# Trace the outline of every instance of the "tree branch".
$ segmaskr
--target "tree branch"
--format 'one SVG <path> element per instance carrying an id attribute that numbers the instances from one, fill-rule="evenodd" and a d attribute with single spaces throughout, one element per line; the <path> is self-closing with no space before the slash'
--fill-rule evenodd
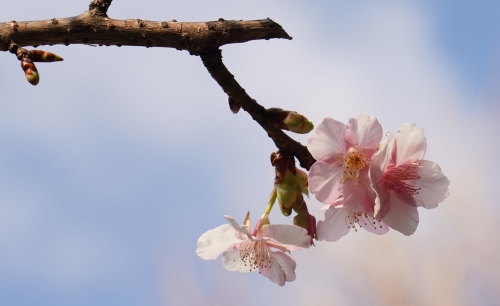
<path id="1" fill-rule="evenodd" d="M 264 129 L 280 151 L 288 152 L 296 157 L 303 168 L 309 170 L 315 160 L 305 146 L 292 139 L 280 129 L 273 126 L 268 123 L 265 115 L 266 109 L 249 96 L 243 88 L 239 84 L 225 66 L 222 61 L 222 51 L 218 49 L 209 52 L 203 53 L 200 56 L 205 66 L 211 75 L 222 88 L 227 95 L 241 105 L 242 108 L 249 113 L 254 120 Z"/>
<path id="2" fill-rule="evenodd" d="M 179 50 L 186 50 L 194 55 L 198 55 L 206 51 L 218 48 L 223 45 L 237 43 L 242 43 L 254 40 L 279 38 L 292 39 L 283 29 L 280 25 L 270 19 L 243 21 L 226 21 L 221 18 L 217 21 L 203 22 L 151 21 L 138 19 L 120 20 L 108 18 L 106 12 L 112 0 L 93 0 L 89 6 L 89 10 L 75 17 L 36 21 L 17 22 L 13 21 L 0 23 L 0 51 L 7 51 L 12 40 L 21 47 L 47 45 L 93 44 L 100 45 L 159 47 L 175 48 Z"/>

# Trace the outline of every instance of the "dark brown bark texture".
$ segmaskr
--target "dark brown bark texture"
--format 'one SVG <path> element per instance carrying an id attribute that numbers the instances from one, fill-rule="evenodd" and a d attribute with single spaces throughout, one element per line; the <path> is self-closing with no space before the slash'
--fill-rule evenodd
<path id="1" fill-rule="evenodd" d="M 227 44 L 242 43 L 254 40 L 282 38 L 283 39 L 292 39 L 283 29 L 280 25 L 270 19 L 243 21 L 227 21 L 221 18 L 217 21 L 202 22 L 150 21 L 138 19 L 120 20 L 109 18 L 107 12 L 112 0 L 92 0 L 88 10 L 77 16 L 65 18 L 55 18 L 48 20 L 17 22 L 0 22 L 0 51 L 8 51 L 12 44 L 20 47 L 62 44 L 66 45 L 77 44 L 156 47 L 174 48 L 180 50 L 185 50 L 194 55 L 199 55 L 211 75 L 218 83 L 233 102 L 231 108 L 234 112 L 240 106 L 252 116 L 267 133 L 281 151 L 290 153 L 297 158 L 303 168 L 308 169 L 315 161 L 305 146 L 293 140 L 281 130 L 269 124 L 265 117 L 265 108 L 252 99 L 238 83 L 224 65 L 219 47 Z"/>

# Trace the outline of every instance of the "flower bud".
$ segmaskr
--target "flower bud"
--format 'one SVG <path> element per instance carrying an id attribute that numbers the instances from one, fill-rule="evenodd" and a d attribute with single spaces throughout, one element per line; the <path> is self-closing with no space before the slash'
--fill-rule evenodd
<path id="1" fill-rule="evenodd" d="M 295 162 L 293 156 L 285 153 L 278 152 L 271 155 L 271 162 L 275 169 L 276 174 L 275 179 L 276 192 L 281 211 L 283 215 L 288 216 L 291 214 L 292 208 L 298 211 L 303 203 L 303 198 L 302 193 L 308 194 L 307 173 L 295 168 Z"/>
<path id="2" fill-rule="evenodd" d="M 296 112 L 291 111 L 288 115 L 283 122 L 286 126 L 288 130 L 294 132 L 294 133 L 305 134 L 309 133 L 314 127 L 313 123 L 310 121 L 304 116 Z"/>
<path id="3" fill-rule="evenodd" d="M 276 127 L 281 129 L 288 130 L 295 133 L 304 134 L 308 133 L 314 128 L 313 123 L 304 116 L 294 111 L 290 111 L 284 110 L 280 108 L 268 108 L 265 112 L 266 119 L 268 123 Z"/>
<path id="4" fill-rule="evenodd" d="M 39 75 L 35 65 L 31 59 L 24 57 L 26 58 L 22 58 L 21 62 L 21 66 L 25 74 L 27 81 L 33 85 L 37 85 L 39 82 Z"/>
<path id="5" fill-rule="evenodd" d="M 292 207 L 287 207 L 283 206 L 283 205 L 280 201 L 279 203 L 280 211 L 281 211 L 283 215 L 287 217 L 291 215 L 292 209 Z"/>
<path id="6" fill-rule="evenodd" d="M 278 200 L 280 204 L 286 207 L 292 207 L 296 203 L 297 199 L 297 194 L 301 194 L 301 189 L 299 184 L 297 180 L 293 174 L 288 170 L 287 170 L 284 178 L 282 183 L 277 184 L 277 194 Z"/>
<path id="7" fill-rule="evenodd" d="M 40 50 L 30 50 L 29 53 L 29 57 L 32 61 L 37 62 L 46 62 L 63 61 L 63 58 L 53 53 L 48 52 Z"/>
<path id="8" fill-rule="evenodd" d="M 295 176 L 301 188 L 302 193 L 306 194 L 308 196 L 309 193 L 308 188 L 308 175 L 303 171 L 299 169 L 297 169 L 297 173 Z"/>
<path id="9" fill-rule="evenodd" d="M 313 244 L 313 239 L 317 239 L 316 224 L 316 220 L 314 216 L 309 214 L 305 205 L 304 203 L 304 205 L 305 209 L 303 209 L 295 216 L 293 220 L 293 224 L 301 227 L 307 230 L 309 235 L 311 236 L 311 244 Z"/>

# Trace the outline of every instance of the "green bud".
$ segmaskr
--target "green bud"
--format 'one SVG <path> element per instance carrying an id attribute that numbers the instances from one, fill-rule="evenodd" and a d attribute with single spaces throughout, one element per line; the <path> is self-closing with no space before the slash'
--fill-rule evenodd
<path id="1" fill-rule="evenodd" d="M 284 110 L 280 108 L 270 108 L 265 110 L 265 117 L 268 123 L 276 127 L 281 129 L 288 130 L 295 133 L 304 134 L 308 133 L 314 128 L 313 123 L 304 116 L 294 111 L 290 111 Z"/>
<path id="2" fill-rule="evenodd" d="M 295 133 L 304 134 L 309 133 L 314 127 L 313 123 L 310 121 L 304 116 L 296 112 L 292 111 L 290 111 L 288 115 L 283 121 L 284 125 L 288 128 L 287 129 Z"/>
<path id="3" fill-rule="evenodd" d="M 299 169 L 296 169 L 297 173 L 295 176 L 297 180 L 299 183 L 301 190 L 301 192 L 307 195 L 307 196 L 309 195 L 308 186 L 308 175 L 303 171 Z"/>
<path id="4" fill-rule="evenodd" d="M 291 172 L 291 171 L 287 169 L 282 183 L 277 184 L 277 195 L 279 203 L 284 206 L 288 208 L 293 206 L 297 200 L 297 194 L 301 192 L 300 184 L 296 178 Z"/>

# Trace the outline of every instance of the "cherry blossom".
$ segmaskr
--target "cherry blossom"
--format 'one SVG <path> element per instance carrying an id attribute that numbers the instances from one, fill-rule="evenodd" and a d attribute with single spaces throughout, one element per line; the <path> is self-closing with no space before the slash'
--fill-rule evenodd
<path id="1" fill-rule="evenodd" d="M 197 255 L 206 260 L 215 259 L 221 254 L 224 267 L 231 271 L 250 272 L 257 271 L 278 285 L 284 286 L 286 282 L 294 281 L 296 277 L 295 272 L 296 264 L 294 260 L 283 252 L 309 248 L 311 239 L 306 230 L 298 226 L 281 224 L 273 225 L 269 224 L 266 214 L 259 222 L 252 233 L 249 232 L 250 224 L 248 213 L 242 226 L 238 225 L 234 218 L 230 216 L 224 216 L 230 223 L 208 231 L 199 238 L 196 251 Z M 276 249 L 274 252 L 271 248 Z"/>
<path id="2" fill-rule="evenodd" d="M 376 118 L 365 115 L 361 115 L 355 118 L 350 118 L 346 125 L 331 118 L 327 118 L 317 127 L 316 132 L 309 140 L 307 147 L 313 157 L 317 160 L 309 170 L 309 188 L 318 200 L 326 204 L 332 204 L 342 195 L 344 199 L 344 206 L 349 207 L 346 211 L 350 218 L 355 218 L 360 214 L 372 214 L 374 210 L 374 203 L 376 196 L 368 177 L 369 166 L 371 157 L 377 150 L 382 137 L 382 128 Z"/>
<path id="3" fill-rule="evenodd" d="M 426 149 L 426 140 L 423 129 L 418 127 L 414 124 L 405 124 L 400 127 L 396 136 L 388 133 L 386 140 L 381 144 L 380 149 L 373 157 L 370 167 L 370 176 L 377 195 L 375 202 L 375 217 L 381 219 L 390 227 L 406 235 L 414 234 L 419 222 L 418 205 L 428 209 L 434 208 L 449 195 L 448 187 L 450 182 L 442 172 L 438 164 L 423 159 Z"/>
<path id="4" fill-rule="evenodd" d="M 372 233 L 380 235 L 387 233 L 389 229 L 386 224 L 382 221 L 373 217 L 367 213 L 362 213 L 358 211 L 354 211 L 350 206 L 346 206 L 343 197 L 341 197 L 331 205 L 326 205 L 322 208 L 325 210 L 325 221 L 319 221 L 317 225 L 317 232 L 318 240 L 336 241 L 348 233 L 353 228 L 356 232 L 358 227 L 366 230 Z"/>

